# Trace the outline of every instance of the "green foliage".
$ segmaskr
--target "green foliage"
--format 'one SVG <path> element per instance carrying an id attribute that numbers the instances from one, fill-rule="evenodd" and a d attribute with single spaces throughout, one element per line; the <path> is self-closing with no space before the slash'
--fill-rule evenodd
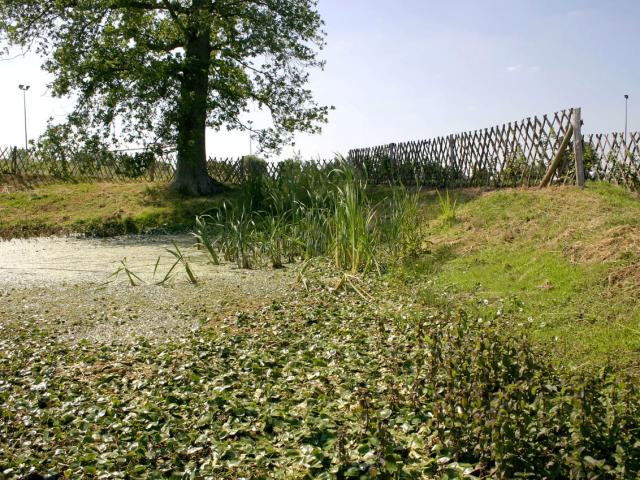
<path id="1" fill-rule="evenodd" d="M 240 119 L 252 100 L 271 114 L 272 126 L 256 133 L 262 144 L 270 148 L 278 146 L 296 130 L 316 132 L 325 120 L 328 109 L 315 103 L 307 86 L 308 76 L 307 69 L 324 66 L 316 56 L 324 44 L 324 33 L 315 0 L 269 0 L 258 2 L 168 0 L 163 2 L 151 0 L 129 1 L 98 0 L 87 3 L 71 0 L 25 0 L 0 2 L 0 43 L 34 50 L 44 58 L 43 68 L 53 75 L 52 92 L 54 96 L 72 96 L 78 100 L 71 118 L 76 124 L 99 129 L 119 118 L 123 134 L 128 140 L 143 139 L 158 143 L 172 143 L 189 138 L 191 132 L 204 133 L 205 125 L 213 128 L 245 129 Z"/>
<path id="2" fill-rule="evenodd" d="M 41 168 L 40 170 L 60 179 L 69 179 L 75 176 L 90 176 L 100 172 L 101 167 L 111 168 L 114 164 L 116 155 L 112 153 L 97 135 L 90 135 L 81 129 L 75 128 L 69 124 L 60 124 L 56 125 L 49 125 L 44 134 L 39 138 L 32 156 Z"/>
<path id="3" fill-rule="evenodd" d="M 40 138 L 37 145 L 37 149 L 38 155 L 46 166 L 51 175 L 58 178 L 67 178 L 70 176 L 69 167 L 69 147 L 68 143 L 69 132 L 62 124 L 55 126 L 49 126 L 46 131 Z"/>
<path id="4" fill-rule="evenodd" d="M 640 160 L 633 157 L 632 153 L 628 152 L 624 155 L 624 161 L 621 161 L 619 153 L 615 152 L 611 152 L 609 162 L 611 166 L 611 170 L 608 174 L 608 178 L 611 182 L 625 187 L 634 192 L 640 192 Z"/>
<path id="5" fill-rule="evenodd" d="M 457 199 L 452 198 L 449 193 L 449 190 L 445 190 L 447 191 L 443 197 L 440 192 L 436 191 L 438 199 L 438 203 L 440 211 L 440 218 L 443 224 L 447 225 L 451 225 L 456 221 L 457 203 Z"/>
<path id="6" fill-rule="evenodd" d="M 453 167 L 447 166 L 434 162 L 430 162 L 421 166 L 418 175 L 421 185 L 425 187 L 436 188 L 444 186 L 442 185 L 457 186 L 464 185 L 464 174 Z"/>
<path id="7" fill-rule="evenodd" d="M 585 175 L 586 179 L 597 180 L 601 178 L 602 174 L 602 163 L 601 159 L 592 143 L 585 142 L 583 146 L 584 167 L 585 171 Z"/>
<path id="8" fill-rule="evenodd" d="M 369 206 L 366 195 L 366 185 L 363 180 L 359 179 L 354 169 L 344 165 L 332 172 L 334 191 L 334 202 L 332 215 L 329 219 L 331 236 L 331 255 L 336 267 L 355 273 L 359 271 L 368 270 L 376 264 L 377 233 L 374 227 L 375 210 Z"/>
<path id="9" fill-rule="evenodd" d="M 275 268 L 281 268 L 286 263 L 320 256 L 330 258 L 338 269 L 353 273 L 379 269 L 381 262 L 392 262 L 403 256 L 419 249 L 419 194 L 410 194 L 404 187 L 391 190 L 391 197 L 380 205 L 373 205 L 366 193 L 366 183 L 355 169 L 339 158 L 333 167 L 320 168 L 315 164 L 289 161 L 280 166 L 280 173 L 275 181 L 265 174 L 266 164 L 252 160 L 246 170 L 254 172 L 240 188 L 237 202 L 227 202 L 216 214 L 216 226 L 205 235 L 219 240 L 207 243 L 214 249 L 219 249 L 225 259 L 236 262 L 240 268 L 247 268 L 268 262 Z M 198 239 L 203 238 L 202 229 L 209 228 L 200 221 L 196 235 Z"/>
<path id="10" fill-rule="evenodd" d="M 209 262 L 214 265 L 218 265 L 221 263 L 217 252 L 216 241 L 211 235 L 210 230 L 207 225 L 207 221 L 213 218 L 209 215 L 201 215 L 196 217 L 194 230 L 192 234 L 196 240 L 196 247 L 200 250 L 204 250 L 208 256 Z"/>
<path id="11" fill-rule="evenodd" d="M 177 264 L 182 264 L 189 280 L 193 284 L 197 284 L 198 282 L 197 278 L 193 272 L 189 263 L 187 256 L 183 254 L 178 245 L 173 240 L 173 249 L 167 249 L 167 252 L 174 256 L 176 260 L 172 267 L 171 266 L 170 272 L 174 269 Z M 158 265 L 156 264 L 156 270 Z"/>
<path id="12" fill-rule="evenodd" d="M 69 478 L 118 477 L 147 478 L 395 478 L 399 479 L 442 478 L 636 478 L 640 472 L 640 394 L 636 383 L 616 379 L 608 370 L 578 375 L 557 372 L 532 351 L 526 340 L 511 337 L 498 325 L 468 317 L 462 310 L 454 314 L 423 312 L 417 305 L 401 308 L 394 298 L 387 309 L 383 299 L 390 299 L 390 292 L 371 285 L 379 301 L 369 305 L 354 294 L 336 295 L 312 283 L 310 293 L 300 292 L 290 300 L 222 318 L 214 326 L 172 341 L 158 343 L 143 341 L 105 346 L 87 342 L 72 344 L 62 342 L 36 322 L 17 321 L 8 323 L 1 344 L 3 376 L 0 392 L 1 469 L 5 478 L 21 478 L 32 472 Z"/>
<path id="13" fill-rule="evenodd" d="M 378 212 L 382 217 L 379 222 L 382 240 L 389 248 L 392 255 L 398 258 L 408 257 L 414 257 L 421 252 L 423 242 L 426 236 L 426 232 L 423 226 L 424 221 L 423 214 L 424 205 L 420 201 L 421 190 L 417 188 L 411 191 L 402 185 L 391 190 L 391 195 L 386 197 L 379 207 Z"/>
<path id="14" fill-rule="evenodd" d="M 378 154 L 370 155 L 366 154 L 364 161 L 358 164 L 358 168 L 371 184 L 386 185 L 409 185 L 436 188 L 444 185 L 459 186 L 464 184 L 464 175 L 453 167 L 445 166 L 438 162 L 429 162 L 417 164 L 410 161 L 403 161 L 399 162 L 388 155 Z"/>
<path id="15" fill-rule="evenodd" d="M 529 184 L 527 172 L 530 174 L 530 169 L 528 161 L 521 148 L 519 146 L 516 152 L 505 159 L 505 167 L 499 174 L 499 182 L 500 186 L 510 186 L 512 187 L 525 185 Z"/>
<path id="16" fill-rule="evenodd" d="M 473 170 L 470 176 L 467 181 L 467 185 L 478 187 L 483 187 L 487 185 L 491 185 L 494 180 L 495 172 L 491 170 L 486 166 L 480 166 L 474 165 Z"/>
<path id="17" fill-rule="evenodd" d="M 248 269 L 252 267 L 257 254 L 257 250 L 255 240 L 256 225 L 250 211 L 249 212 L 243 204 L 239 207 L 234 207 L 231 203 L 225 202 L 220 210 L 219 209 L 216 215 L 220 247 L 226 261 L 235 261 L 239 268 Z"/>
<path id="18" fill-rule="evenodd" d="M 241 188 L 242 202 L 249 208 L 263 204 L 264 200 L 263 196 L 265 192 L 265 183 L 267 180 L 268 173 L 266 161 L 256 156 L 244 156 L 241 160 L 239 165 L 241 180 Z"/>
<path id="19" fill-rule="evenodd" d="M 119 175 L 126 178 L 138 178 L 146 174 L 151 166 L 156 162 L 155 153 L 150 150 L 140 151 L 132 154 L 126 152 L 115 155 L 114 162 L 116 166 L 115 172 Z"/>
<path id="20" fill-rule="evenodd" d="M 148 150 L 132 153 L 111 151 L 103 139 L 96 134 L 90 134 L 85 129 L 66 124 L 49 125 L 46 131 L 39 139 L 29 157 L 31 164 L 30 168 L 38 173 L 47 174 L 62 180 L 70 180 L 80 177 L 93 177 L 102 178 L 107 171 L 121 178 L 138 178 L 146 174 L 151 166 L 156 160 L 154 151 Z"/>

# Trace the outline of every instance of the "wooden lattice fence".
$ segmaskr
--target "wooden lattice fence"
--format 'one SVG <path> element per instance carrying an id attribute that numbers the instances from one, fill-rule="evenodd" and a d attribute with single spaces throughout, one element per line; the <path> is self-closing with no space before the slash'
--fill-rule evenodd
<path id="1" fill-rule="evenodd" d="M 174 177 L 175 154 L 170 151 L 157 150 L 119 151 L 106 151 L 87 153 L 81 151 L 75 152 L 60 152 L 55 155 L 42 155 L 36 150 L 27 150 L 14 147 L 0 147 L 0 175 L 13 177 L 23 183 L 30 184 L 47 183 L 61 181 L 124 181 L 135 180 L 168 181 Z"/>
<path id="2" fill-rule="evenodd" d="M 584 139 L 585 153 L 585 169 L 590 179 L 608 181 L 635 191 L 640 191 L 640 132 L 633 132 L 628 134 L 626 143 L 624 133 L 595 134 L 585 135 Z"/>
<path id="3" fill-rule="evenodd" d="M 74 156 L 69 159 L 53 159 L 42 160 L 37 151 L 20 149 L 13 147 L 0 147 L 0 176 L 18 183 L 29 185 L 66 181 L 155 181 L 167 183 L 173 180 L 175 173 L 176 155 L 174 150 L 144 150 L 121 152 L 104 152 L 100 155 L 84 156 Z M 207 162 L 208 173 L 214 178 L 226 184 L 240 184 L 250 176 L 257 166 L 250 159 L 255 157 L 223 158 L 210 157 Z M 280 176 L 285 163 L 260 162 L 260 173 L 276 179 Z M 319 160 L 303 161 L 302 165 L 312 165 L 317 168 L 333 168 L 338 165 L 338 160 Z"/>
<path id="4" fill-rule="evenodd" d="M 531 118 L 485 129 L 426 140 L 384 145 L 371 148 L 356 149 L 349 151 L 349 159 L 368 174 L 370 181 L 374 183 L 386 183 L 390 181 L 400 181 L 406 184 L 419 183 L 426 186 L 441 187 L 481 186 L 494 187 L 529 185 L 539 184 L 572 124 L 573 110 L 564 110 L 553 114 Z M 569 168 L 567 161 L 555 176 L 560 179 Z"/>
<path id="5" fill-rule="evenodd" d="M 373 184 L 403 183 L 442 188 L 477 186 L 482 187 L 538 186 L 555 159 L 558 166 L 550 179 L 554 182 L 574 182 L 583 162 L 585 176 L 589 179 L 610 181 L 640 191 L 640 132 L 630 133 L 625 144 L 623 133 L 581 135 L 580 109 L 568 109 L 553 114 L 530 118 L 481 130 L 425 140 L 404 142 L 351 150 L 347 160 L 362 171 Z M 18 179 L 24 183 L 38 183 L 64 180 L 85 181 L 133 181 L 137 180 L 168 182 L 175 176 L 176 155 L 173 149 L 163 148 L 122 152 L 101 151 L 90 155 L 82 152 L 64 152 L 42 158 L 37 151 L 0 146 L 0 176 Z M 248 157 L 240 158 L 209 158 L 208 165 L 209 174 L 223 183 L 238 184 L 246 180 L 250 172 Z M 283 163 L 265 163 L 263 173 L 273 178 L 279 178 Z M 315 160 L 306 163 L 322 168 L 333 168 L 337 160 Z M 561 152 L 561 146 L 569 147 Z"/>

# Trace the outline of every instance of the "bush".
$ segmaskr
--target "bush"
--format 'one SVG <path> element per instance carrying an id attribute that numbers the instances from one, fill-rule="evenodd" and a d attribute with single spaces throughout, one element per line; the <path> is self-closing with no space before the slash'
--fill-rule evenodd
<path id="1" fill-rule="evenodd" d="M 433 450 L 456 461 L 482 466 L 498 478 L 532 477 L 561 478 L 633 478 L 640 472 L 640 442 L 636 433 L 640 427 L 640 393 L 635 385 L 618 381 L 606 368 L 595 374 L 559 375 L 533 352 L 526 342 L 508 336 L 497 327 L 487 323 L 469 321 L 462 312 L 457 320 L 443 319 L 422 327 L 423 345 L 428 351 L 416 382 L 416 396 L 414 402 L 425 414 L 435 434 Z"/>
<path id="2" fill-rule="evenodd" d="M 121 176 L 129 178 L 138 178 L 145 175 L 156 161 L 154 152 L 146 149 L 145 151 L 137 152 L 133 154 L 127 153 L 121 153 L 116 155 L 116 173 Z"/>
<path id="3" fill-rule="evenodd" d="M 264 186 L 268 176 L 268 167 L 266 161 L 256 156 L 245 156 L 241 159 L 239 169 L 240 169 L 241 187 L 244 199 L 243 201 L 249 205 L 249 208 L 259 208 L 264 199 Z"/>
<path id="4" fill-rule="evenodd" d="M 518 151 L 514 154 L 507 156 L 503 170 L 499 172 L 498 181 L 499 186 L 504 186 L 515 187 L 528 184 L 529 182 L 527 176 L 530 172 L 529 164 L 527 158 L 518 146 Z"/>
<path id="5" fill-rule="evenodd" d="M 115 156 L 107 147 L 97 135 L 89 135 L 76 129 L 67 123 L 58 125 L 50 125 L 45 132 L 38 140 L 33 157 L 37 159 L 42 174 L 48 174 L 61 179 L 68 179 L 75 176 L 101 177 L 103 167 L 111 168 L 115 161 Z"/>

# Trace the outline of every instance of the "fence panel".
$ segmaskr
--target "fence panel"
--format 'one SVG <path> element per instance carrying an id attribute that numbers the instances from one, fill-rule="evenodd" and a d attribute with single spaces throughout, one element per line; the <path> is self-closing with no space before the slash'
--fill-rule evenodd
<path id="1" fill-rule="evenodd" d="M 369 178 L 373 183 L 404 182 L 436 187 L 451 187 L 474 186 L 494 187 L 532 185 L 539 183 L 570 126 L 572 109 L 538 117 L 530 118 L 494 127 L 437 138 L 351 150 L 348 157 L 355 165 L 367 172 Z M 566 165 L 559 175 L 566 173 Z"/>
<path id="2" fill-rule="evenodd" d="M 585 169 L 588 176 L 593 179 L 606 181 L 623 186 L 634 191 L 640 191 L 640 132 L 632 132 L 627 137 L 626 143 L 623 133 L 595 134 L 585 135 L 584 139 L 585 153 Z"/>

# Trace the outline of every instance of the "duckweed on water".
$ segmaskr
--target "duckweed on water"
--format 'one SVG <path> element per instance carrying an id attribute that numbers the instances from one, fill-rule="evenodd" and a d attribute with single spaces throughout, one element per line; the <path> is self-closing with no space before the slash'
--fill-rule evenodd
<path id="1" fill-rule="evenodd" d="M 205 330 L 166 342 L 108 346 L 83 342 L 75 345 L 58 341 L 32 321 L 5 322 L 0 339 L 0 469 L 7 478 L 18 478 L 33 471 L 63 478 L 477 478 L 489 476 L 499 478 L 635 478 L 640 472 L 640 395 L 635 385 L 622 383 L 604 371 L 588 377 L 570 378 L 557 372 L 535 357 L 524 340 L 509 338 L 489 323 L 469 318 L 462 312 L 431 315 L 420 306 L 394 308 L 362 302 L 359 296 L 314 286 L 286 300 L 249 313 L 238 313 Z"/>

